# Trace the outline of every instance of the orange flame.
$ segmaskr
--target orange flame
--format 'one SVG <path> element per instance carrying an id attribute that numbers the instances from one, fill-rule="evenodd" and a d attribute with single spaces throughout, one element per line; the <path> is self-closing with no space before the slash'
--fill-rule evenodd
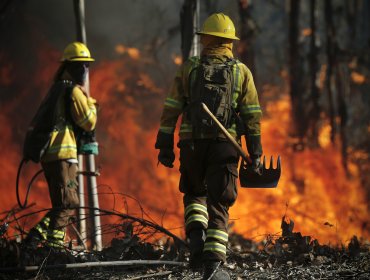
<path id="1" fill-rule="evenodd" d="M 326 142 L 327 126 L 322 131 L 320 143 L 322 147 L 316 150 L 293 151 L 288 144 L 290 125 L 290 102 L 286 94 L 280 100 L 268 103 L 264 109 L 265 115 L 262 124 L 262 135 L 264 151 L 267 156 L 280 154 L 282 158 L 282 175 L 278 188 L 264 190 L 239 188 L 237 201 L 230 211 L 230 217 L 234 230 L 249 238 L 263 239 L 265 234 L 280 233 L 281 218 L 287 212 L 295 224 L 295 231 L 318 238 L 320 242 L 332 243 L 348 241 L 354 234 L 369 239 L 367 203 L 358 175 L 348 179 L 341 164 L 340 152 Z M 102 175 L 98 178 L 99 192 L 107 194 L 109 187 L 116 193 L 123 193 L 135 197 L 150 216 L 156 221 L 180 236 L 184 236 L 183 219 L 182 194 L 178 191 L 179 165 L 178 159 L 173 169 L 167 169 L 162 166 L 157 166 L 157 151 L 153 148 L 159 124 L 159 118 L 163 103 L 164 89 L 157 86 L 145 69 L 132 70 L 129 65 L 136 64 L 137 57 L 124 46 L 117 46 L 117 52 L 130 54 L 114 61 L 97 62 L 91 70 L 91 95 L 97 99 L 100 105 L 97 138 L 100 144 L 100 154 L 96 159 Z M 13 142 L 14 130 L 7 124 L 12 123 L 12 112 L 16 103 L 5 104 L 7 111 L 0 114 L 0 124 L 2 128 L 1 144 L 3 155 L 0 159 L 0 170 L 3 193 L 7 192 L 13 188 L 18 164 L 21 156 L 19 146 Z M 117 194 L 114 200 L 112 195 L 102 194 L 100 198 L 101 208 L 114 209 L 133 215 L 141 215 L 141 209 L 136 202 L 126 200 Z M 29 202 L 36 201 L 39 208 L 50 207 L 46 183 L 39 179 L 32 190 Z M 43 92 L 53 72 L 48 69 L 37 70 L 35 76 L 40 78 L 35 85 Z M 3 194 L 0 199 L 1 210 L 7 210 L 15 205 L 15 198 Z M 30 177 L 37 168 L 25 172 L 23 180 Z M 18 102 L 31 93 L 26 87 Z M 352 175 L 358 173 L 357 167 L 350 164 Z M 267 92 L 262 96 L 273 96 L 275 92 Z M 273 87 L 266 87 L 266 91 L 273 91 Z M 179 155 L 176 148 L 177 159 Z"/>

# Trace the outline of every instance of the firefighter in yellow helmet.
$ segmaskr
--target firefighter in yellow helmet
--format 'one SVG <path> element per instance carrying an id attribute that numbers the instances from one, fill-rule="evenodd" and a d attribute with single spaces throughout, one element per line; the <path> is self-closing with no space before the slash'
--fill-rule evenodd
<path id="1" fill-rule="evenodd" d="M 256 90 L 251 72 L 246 65 L 233 57 L 232 48 L 234 40 L 240 40 L 236 37 L 234 24 L 228 16 L 222 13 L 212 15 L 206 19 L 201 30 L 196 33 L 201 36 L 200 40 L 203 47 L 200 57 L 191 57 L 183 63 L 177 72 L 172 87 L 165 100 L 155 147 L 159 152 L 158 159 L 165 167 L 172 167 L 175 156 L 173 151 L 174 141 L 174 133 L 178 117 L 182 114 L 182 120 L 179 133 L 180 142 L 176 145 L 180 148 L 180 180 L 179 187 L 183 195 L 185 227 L 190 249 L 190 267 L 197 269 L 199 264 L 204 263 L 203 279 L 230 279 L 229 275 L 219 267 L 226 259 L 228 234 L 229 209 L 234 203 L 237 196 L 237 184 L 239 155 L 233 147 L 212 123 L 210 119 L 200 111 L 200 102 L 205 103 L 238 142 L 241 135 L 245 135 L 248 150 L 255 172 L 260 173 L 260 158 L 262 154 L 260 120 L 262 114 Z"/>
<path id="2" fill-rule="evenodd" d="M 77 189 L 78 150 L 82 148 L 77 144 L 82 133 L 94 130 L 97 119 L 97 111 L 96 100 L 87 95 L 84 86 L 90 62 L 94 61 L 89 50 L 83 43 L 73 42 L 66 46 L 61 60 L 61 64 L 55 75 L 53 83 L 48 93 L 32 121 L 29 131 L 41 131 L 48 126 L 51 132 L 46 148 L 38 153 L 39 158 L 29 157 L 35 161 L 40 161 L 47 181 L 52 208 L 30 231 L 25 241 L 26 246 L 34 248 L 41 242 L 45 242 L 50 247 L 62 248 L 64 243 L 66 226 L 74 212 L 73 208 L 79 206 L 79 199 Z M 34 147 L 39 143 L 25 143 L 26 157 L 34 151 L 27 151 L 27 146 Z"/>

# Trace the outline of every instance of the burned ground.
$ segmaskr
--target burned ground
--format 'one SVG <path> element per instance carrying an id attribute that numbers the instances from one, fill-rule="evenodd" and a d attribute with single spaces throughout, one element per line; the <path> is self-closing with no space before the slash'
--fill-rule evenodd
<path id="1" fill-rule="evenodd" d="M 0 242 L 0 279 L 108 279 L 112 280 L 125 279 L 201 279 L 201 272 L 190 270 L 187 266 L 189 254 L 186 244 L 179 239 L 162 234 L 161 238 L 150 242 L 145 240 L 142 235 L 132 233 L 128 234 L 127 223 L 123 226 L 126 230 L 125 234 L 111 240 L 111 244 L 100 252 L 78 250 L 69 248 L 59 251 L 50 248 L 46 245 L 33 250 L 25 249 L 18 242 L 3 237 Z M 234 279 L 370 279 L 370 255 L 368 243 L 354 236 L 347 245 L 337 246 L 322 245 L 316 240 L 309 236 L 304 236 L 299 232 L 293 232 L 294 222 L 282 218 L 282 233 L 278 236 L 266 236 L 263 241 L 257 242 L 247 239 L 236 233 L 230 234 L 227 263 L 223 264 L 223 269 L 227 270 Z"/>

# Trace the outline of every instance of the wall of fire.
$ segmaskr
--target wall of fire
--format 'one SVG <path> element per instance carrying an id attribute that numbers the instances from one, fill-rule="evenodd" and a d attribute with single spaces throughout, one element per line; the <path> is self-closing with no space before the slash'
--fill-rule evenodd
<path id="1" fill-rule="evenodd" d="M 141 210 L 136 201 L 127 197 L 134 196 L 155 221 L 183 236 L 182 198 L 178 190 L 179 166 L 178 159 L 173 170 L 158 167 L 154 145 L 163 99 L 181 59 L 179 15 L 183 1 L 164 0 L 152 1 L 124 1 L 120 0 L 98 1 L 86 1 L 87 42 L 96 61 L 91 68 L 91 95 L 97 99 L 101 107 L 97 132 L 100 149 L 97 164 L 102 175 L 98 179 L 101 207 L 112 208 L 133 215 L 141 215 Z M 232 230 L 257 240 L 265 238 L 266 234 L 279 234 L 281 218 L 286 213 L 295 221 L 296 230 L 325 242 L 346 242 L 353 235 L 369 237 L 368 202 L 360 182 L 356 177 L 358 170 L 354 165 L 349 166 L 354 177 L 348 178 L 342 168 L 340 154 L 335 147 L 324 145 L 318 150 L 311 151 L 307 150 L 297 154 L 291 148 L 289 142 L 291 130 L 290 104 L 283 66 L 287 61 L 286 48 L 287 25 L 286 18 L 281 13 L 286 9 L 286 5 L 275 6 L 274 1 L 255 1 L 255 19 L 259 29 L 256 38 L 256 78 L 264 106 L 263 137 L 264 150 L 267 155 L 280 154 L 283 160 L 283 174 L 279 187 L 274 190 L 255 190 L 239 189 L 238 201 L 231 211 Z M 65 45 L 75 39 L 75 25 L 72 1 L 44 0 L 6 1 L 0 8 L 0 146 L 1 150 L 0 167 L 1 184 L 0 211 L 5 211 L 16 205 L 14 187 L 17 168 L 21 157 L 21 150 L 26 128 L 37 107 L 49 86 Z M 203 20 L 209 12 L 222 11 L 232 16 L 238 28 L 240 21 L 237 1 L 205 1 L 201 8 Z M 34 185 L 29 201 L 36 202 L 35 208 L 41 209 L 49 206 L 47 186 L 41 177 Z M 38 166 L 27 166 L 22 179 L 24 183 L 38 170 Z M 26 228 L 31 227 L 38 217 L 34 216 L 23 222 Z M 322 142 L 328 137 L 323 129 Z"/>

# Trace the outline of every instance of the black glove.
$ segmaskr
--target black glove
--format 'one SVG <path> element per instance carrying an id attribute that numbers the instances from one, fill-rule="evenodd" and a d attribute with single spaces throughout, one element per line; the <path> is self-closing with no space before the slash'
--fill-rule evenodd
<path id="1" fill-rule="evenodd" d="M 262 175 L 262 166 L 261 162 L 260 157 L 251 157 L 251 168 L 252 172 L 256 173 L 254 174 Z"/>
<path id="2" fill-rule="evenodd" d="M 158 156 L 158 161 L 165 166 L 171 168 L 173 168 L 173 163 L 175 159 L 175 155 L 173 151 L 173 149 L 167 148 L 162 148 L 159 153 Z"/>
<path id="3" fill-rule="evenodd" d="M 155 145 L 156 150 L 157 149 L 164 149 L 162 148 L 169 149 L 173 149 L 174 145 L 174 134 L 168 134 L 161 131 L 158 131 L 157 137 Z"/>
<path id="4" fill-rule="evenodd" d="M 165 166 L 171 168 L 173 167 L 173 163 L 175 158 L 175 155 L 173 151 L 174 145 L 174 136 L 173 134 L 169 134 L 159 131 L 157 135 L 157 139 L 155 144 L 155 148 L 160 150 L 158 157 L 158 161 Z"/>
<path id="5" fill-rule="evenodd" d="M 247 149 L 250 156 L 251 162 L 249 163 L 251 167 L 251 171 L 256 174 L 261 175 L 262 175 L 262 167 L 261 163 L 260 158 L 262 154 L 262 150 L 261 139 L 260 135 L 254 136 L 256 135 L 246 135 L 245 137 Z"/>
<path id="6" fill-rule="evenodd" d="M 263 153 L 262 149 L 261 140 L 261 136 L 259 135 L 246 135 L 245 137 L 247 149 L 250 156 L 255 159 L 258 158 L 260 158 Z"/>

